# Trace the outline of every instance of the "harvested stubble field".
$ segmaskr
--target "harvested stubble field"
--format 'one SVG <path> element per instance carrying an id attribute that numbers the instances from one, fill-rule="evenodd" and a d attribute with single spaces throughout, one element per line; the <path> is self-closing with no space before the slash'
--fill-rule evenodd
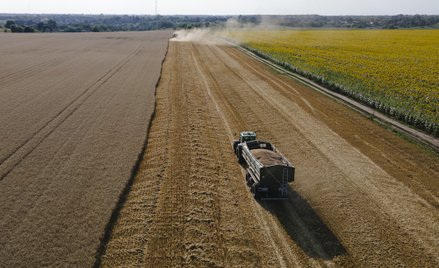
<path id="1" fill-rule="evenodd" d="M 36 34 L 28 35 L 2 34 L 0 41 L 0 267 L 74 266 L 81 267 L 92 266 L 95 261 L 95 255 L 105 228 L 124 188 L 129 179 L 139 154 L 142 150 L 151 116 L 154 109 L 154 92 L 171 32 L 147 32 L 140 33 L 62 34 Z"/>
<path id="2" fill-rule="evenodd" d="M 103 267 L 143 266 L 148 267 L 320 267 L 330 266 L 365 267 L 437 267 L 439 263 L 439 165 L 438 157 L 409 142 L 335 101 L 271 70 L 232 47 L 197 44 L 189 42 L 171 42 L 158 89 L 156 112 L 150 131 L 145 155 L 101 259 Z M 285 202 L 255 202 L 244 183 L 243 173 L 231 149 L 231 140 L 242 130 L 256 130 L 261 139 L 272 141 L 296 167 L 296 181 L 291 184 L 290 198 Z"/>

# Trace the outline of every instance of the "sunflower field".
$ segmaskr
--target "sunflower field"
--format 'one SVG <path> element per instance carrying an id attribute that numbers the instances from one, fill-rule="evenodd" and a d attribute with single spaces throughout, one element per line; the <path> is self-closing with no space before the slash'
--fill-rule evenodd
<path id="1" fill-rule="evenodd" d="M 435 136 L 439 136 L 439 30 L 326 30 L 237 30 L 228 32 L 226 37 L 232 39 L 263 57 L 283 66 L 290 70 L 305 76 L 335 91 L 340 92 L 391 116 L 425 131 Z"/>

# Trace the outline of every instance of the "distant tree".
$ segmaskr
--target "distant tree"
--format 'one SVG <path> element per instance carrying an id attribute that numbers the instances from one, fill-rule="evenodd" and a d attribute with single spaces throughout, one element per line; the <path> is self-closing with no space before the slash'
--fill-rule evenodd
<path id="1" fill-rule="evenodd" d="M 386 29 L 397 29 L 399 28 L 395 25 L 393 24 L 389 24 L 383 27 Z"/>
<path id="2" fill-rule="evenodd" d="M 47 20 L 49 21 L 44 21 L 37 23 L 36 27 L 38 31 L 43 32 L 52 32 L 57 30 L 58 29 L 57 24 L 54 20 Z"/>
<path id="3" fill-rule="evenodd" d="M 46 23 L 48 28 L 49 28 L 51 32 L 56 31 L 57 27 L 57 25 L 56 21 L 55 21 L 51 19 L 46 22 L 48 23 Z"/>
<path id="4" fill-rule="evenodd" d="M 68 32 L 80 32 L 82 31 L 78 28 L 74 26 L 69 26 L 63 31 Z"/>
<path id="5" fill-rule="evenodd" d="M 27 33 L 31 33 L 36 31 L 35 30 L 34 28 L 29 26 L 25 26 L 23 30 L 23 32 Z"/>
<path id="6" fill-rule="evenodd" d="M 15 23 L 13 20 L 7 20 L 6 25 L 5 23 L 5 28 L 11 29 L 11 26 L 16 24 Z"/>
<path id="7" fill-rule="evenodd" d="M 41 32 L 45 32 L 46 30 L 46 24 L 43 22 L 39 22 L 36 27 L 37 27 L 37 30 Z"/>
<path id="8" fill-rule="evenodd" d="M 106 25 L 102 24 L 98 26 L 99 31 L 101 32 L 105 32 L 109 31 L 108 27 Z"/>
<path id="9" fill-rule="evenodd" d="M 11 32 L 16 33 L 22 33 L 24 30 L 22 26 L 18 25 L 18 26 L 14 24 L 10 26 Z"/>
<path id="10" fill-rule="evenodd" d="M 161 29 L 172 28 L 174 28 L 175 25 L 173 25 L 175 24 L 169 21 L 162 21 L 160 22 L 158 27 Z"/>

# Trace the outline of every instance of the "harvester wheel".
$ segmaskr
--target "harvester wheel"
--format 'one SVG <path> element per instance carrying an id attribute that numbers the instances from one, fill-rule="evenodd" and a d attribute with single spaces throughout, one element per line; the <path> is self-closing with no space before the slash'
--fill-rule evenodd
<path id="1" fill-rule="evenodd" d="M 238 146 L 239 142 L 240 141 L 236 140 L 234 141 L 232 147 L 233 145 L 233 150 L 235 153 Z"/>

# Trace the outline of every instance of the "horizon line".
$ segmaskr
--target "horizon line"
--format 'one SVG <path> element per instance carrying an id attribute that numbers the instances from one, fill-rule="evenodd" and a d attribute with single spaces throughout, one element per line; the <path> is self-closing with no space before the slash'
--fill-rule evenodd
<path id="1" fill-rule="evenodd" d="M 96 16 L 222 16 L 226 17 L 241 16 L 335 16 L 333 17 L 340 16 L 401 16 L 399 15 L 408 16 L 414 16 L 418 15 L 423 16 L 439 16 L 439 14 L 413 13 L 411 14 L 408 13 L 388 14 L 335 14 L 303 14 L 305 13 L 299 14 L 159 14 L 161 13 L 155 14 L 133 13 L 134 14 L 124 13 L 25 13 L 27 12 L 19 13 L 4 13 L 0 12 L 0 15 L 73 15 Z"/>

